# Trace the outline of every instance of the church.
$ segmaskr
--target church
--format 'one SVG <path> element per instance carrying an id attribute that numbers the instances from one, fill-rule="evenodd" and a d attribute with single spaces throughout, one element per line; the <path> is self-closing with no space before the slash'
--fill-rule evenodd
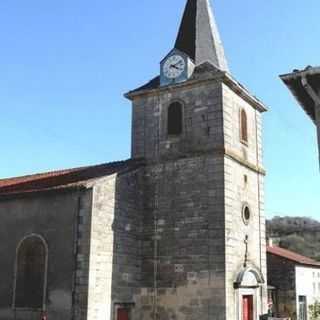
<path id="1" fill-rule="evenodd" d="M 173 49 L 160 62 L 159 75 L 144 85 L 127 93 L 125 97 L 132 102 L 132 154 L 129 160 L 0 180 L 0 267 L 1 271 L 0 294 L 0 320 L 200 320 L 254 320 L 267 313 L 266 257 L 264 203 L 264 170 L 262 160 L 262 114 L 268 109 L 231 75 L 209 0 L 188 0 Z"/>

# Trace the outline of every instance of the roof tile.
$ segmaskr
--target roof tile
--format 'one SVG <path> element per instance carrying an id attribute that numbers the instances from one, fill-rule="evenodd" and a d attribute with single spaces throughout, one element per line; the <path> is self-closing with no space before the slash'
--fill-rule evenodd
<path id="1" fill-rule="evenodd" d="M 0 195 L 6 194 L 30 192 L 31 191 L 37 191 L 64 186 L 71 184 L 96 178 L 113 174 L 117 172 L 128 170 L 133 167 L 137 167 L 142 162 L 135 160 L 125 160 L 127 161 L 122 161 L 90 166 L 69 169 L 24 176 L 5 179 L 0 179 Z"/>
<path id="2" fill-rule="evenodd" d="M 297 263 L 298 264 L 320 267 L 320 262 L 317 261 L 294 252 L 277 246 L 268 246 L 267 249 L 267 253 L 270 254 L 278 256 Z"/>

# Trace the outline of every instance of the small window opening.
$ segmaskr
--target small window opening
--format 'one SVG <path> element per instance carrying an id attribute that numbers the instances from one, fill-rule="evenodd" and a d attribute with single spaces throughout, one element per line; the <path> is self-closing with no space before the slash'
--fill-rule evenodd
<path id="1" fill-rule="evenodd" d="M 45 290 L 47 255 L 47 247 L 43 240 L 37 236 L 31 236 L 22 241 L 17 250 L 16 265 L 16 275 L 14 307 L 17 308 L 22 308 L 42 310 L 45 303 L 45 298 L 44 294 Z"/>
<path id="2" fill-rule="evenodd" d="M 168 135 L 180 135 L 182 134 L 183 126 L 183 112 L 181 103 L 177 102 L 174 102 L 169 106 L 168 111 Z"/>
<path id="3" fill-rule="evenodd" d="M 248 126 L 247 115 L 244 109 L 242 109 L 240 113 L 240 132 L 241 138 L 240 136 L 241 142 L 248 144 Z"/>

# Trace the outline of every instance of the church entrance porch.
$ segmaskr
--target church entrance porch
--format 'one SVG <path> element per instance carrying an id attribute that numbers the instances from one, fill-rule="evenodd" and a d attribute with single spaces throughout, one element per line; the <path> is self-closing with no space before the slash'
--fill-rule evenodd
<path id="1" fill-rule="evenodd" d="M 265 284 L 261 273 L 259 270 L 252 268 L 245 268 L 239 273 L 236 281 L 234 285 L 237 304 L 237 310 L 238 320 L 256 320 L 262 312 L 261 307 L 262 307 L 261 294 L 261 285 Z"/>
<path id="2" fill-rule="evenodd" d="M 236 290 L 237 300 L 238 301 L 237 308 L 238 320 L 254 320 L 259 319 L 259 315 L 260 315 L 259 311 L 261 304 L 259 294 L 259 288 L 240 288 Z"/>

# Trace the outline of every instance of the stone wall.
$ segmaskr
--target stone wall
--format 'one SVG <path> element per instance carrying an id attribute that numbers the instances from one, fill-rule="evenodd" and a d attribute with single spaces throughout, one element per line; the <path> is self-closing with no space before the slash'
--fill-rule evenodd
<path id="1" fill-rule="evenodd" d="M 199 319 L 225 319 L 225 301 L 224 266 L 225 262 L 224 241 L 223 192 L 223 163 L 221 155 L 210 155 L 178 160 L 147 167 L 145 185 L 145 205 L 143 235 L 142 288 L 140 295 L 140 301 L 142 314 L 139 320 L 146 319 L 155 319 L 155 312 L 158 320 L 175 319 L 184 319 L 188 320 Z"/>
<path id="2" fill-rule="evenodd" d="M 223 119 L 224 135 L 226 154 L 224 160 L 225 202 L 226 252 L 227 295 L 228 319 L 236 319 L 240 310 L 234 307 L 238 303 L 233 284 L 238 274 L 244 267 L 245 261 L 247 266 L 260 270 L 266 282 L 266 254 L 265 231 L 264 198 L 264 175 L 259 173 L 259 171 L 262 165 L 261 114 L 225 85 L 223 85 Z M 267 295 L 267 287 L 265 283 L 257 293 L 258 297 L 256 306 L 258 315 L 266 313 Z M 243 108 L 246 112 L 248 120 L 248 144 L 242 143 L 240 137 L 240 112 Z M 245 205 L 249 207 L 251 216 L 249 221 L 245 221 L 243 215 L 243 209 Z M 247 236 L 248 238 L 248 249 L 246 258 L 246 252 L 247 248 L 245 242 Z"/>
<path id="3" fill-rule="evenodd" d="M 238 274 L 243 270 L 245 263 L 259 272 L 265 281 L 255 292 L 257 317 L 267 311 L 266 260 L 264 201 L 264 171 L 262 167 L 261 114 L 219 80 L 212 79 L 207 81 L 195 81 L 168 88 L 163 88 L 146 95 L 136 97 L 133 102 L 132 157 L 137 158 L 144 157 L 147 161 L 144 198 L 145 202 L 144 218 L 142 285 L 140 296 L 142 319 L 173 319 L 191 320 L 199 318 L 204 319 L 237 319 L 240 315 L 241 309 L 237 296 L 238 291 L 233 287 Z M 183 135 L 176 137 L 168 136 L 166 127 L 168 106 L 175 101 L 181 102 L 184 108 L 183 119 Z M 247 112 L 249 139 L 247 145 L 240 142 L 240 112 L 243 108 Z M 244 223 L 242 213 L 244 205 L 248 205 L 251 214 L 249 224 Z M 245 260 L 246 250 L 245 238 L 248 236 L 248 254 Z"/>
<path id="4" fill-rule="evenodd" d="M 141 269 L 141 243 L 140 239 L 142 211 L 141 204 L 141 180 L 143 169 L 122 174 L 118 174 L 95 180 L 93 186 L 91 219 L 81 221 L 85 224 L 82 228 L 88 232 L 89 255 L 78 255 L 78 261 L 84 258 L 84 263 L 88 265 L 88 278 L 83 280 L 87 285 L 87 307 L 82 314 L 83 317 L 75 319 L 98 320 L 113 319 L 114 308 L 117 303 L 135 303 L 134 296 L 140 287 Z"/>
<path id="5" fill-rule="evenodd" d="M 153 160 L 161 158 L 163 160 L 189 156 L 201 152 L 207 152 L 216 148 L 223 147 L 221 86 L 216 80 L 211 82 L 194 84 L 192 88 L 185 86 L 177 87 L 162 91 L 154 95 L 147 95 L 136 98 L 133 102 L 133 111 L 132 154 L 132 158 L 145 158 L 149 160 Z M 178 137 L 167 135 L 167 110 L 170 104 L 176 101 L 182 102 L 183 108 L 183 134 Z"/>
<path id="6" fill-rule="evenodd" d="M 42 237 L 48 245 L 48 265 L 47 288 L 47 297 L 46 301 L 48 317 L 51 320 L 71 319 L 72 315 L 72 295 L 73 291 L 75 263 L 74 246 L 75 236 L 76 236 L 74 223 L 78 214 L 78 205 L 79 193 L 75 191 L 51 191 L 53 192 L 36 193 L 23 196 L 0 197 L 0 213 L 1 217 L 0 236 L 0 255 L 5 258 L 0 259 L 1 278 L 0 293 L 0 320 L 7 320 L 13 319 L 18 320 L 39 320 L 41 311 L 27 310 L 18 310 L 14 311 L 12 308 L 14 287 L 14 275 L 16 256 L 16 250 L 19 243 L 22 239 L 33 234 L 36 234 Z"/>
<path id="7" fill-rule="evenodd" d="M 89 268 L 91 225 L 92 201 L 92 189 L 87 189 L 79 198 L 79 210 L 75 222 L 77 227 L 77 231 L 75 247 L 75 258 L 76 262 L 75 277 L 74 287 L 73 304 L 73 319 L 80 320 L 87 320 L 88 296 Z"/>
<path id="8" fill-rule="evenodd" d="M 263 167 L 262 137 L 262 114 L 253 107 L 236 93 L 230 89 L 227 85 L 223 84 L 222 89 L 223 117 L 224 145 L 226 149 L 231 151 L 236 155 L 253 166 Z M 248 142 L 246 143 L 241 142 L 240 133 L 240 111 L 242 110 L 246 111 L 248 126 Z"/>
<path id="9" fill-rule="evenodd" d="M 267 264 L 268 262 L 268 284 L 276 288 L 277 299 L 277 303 L 276 308 L 278 317 L 288 317 L 293 319 L 297 319 L 296 300 L 296 289 L 295 282 L 296 284 L 295 273 L 295 264 L 288 260 L 268 253 Z"/>
<path id="10" fill-rule="evenodd" d="M 143 227 L 143 238 L 142 289 L 139 296 L 142 312 L 141 319 L 185 319 L 225 319 L 224 253 L 223 180 L 223 149 L 222 106 L 221 84 L 216 81 L 194 83 L 192 86 L 184 85 L 160 91 L 156 94 L 139 97 L 133 101 L 133 119 L 132 156 L 136 158 L 143 157 L 147 159 L 148 166 L 146 172 L 144 200 L 145 204 Z M 170 104 L 177 101 L 183 105 L 183 132 L 180 137 L 167 136 L 167 110 Z"/>

